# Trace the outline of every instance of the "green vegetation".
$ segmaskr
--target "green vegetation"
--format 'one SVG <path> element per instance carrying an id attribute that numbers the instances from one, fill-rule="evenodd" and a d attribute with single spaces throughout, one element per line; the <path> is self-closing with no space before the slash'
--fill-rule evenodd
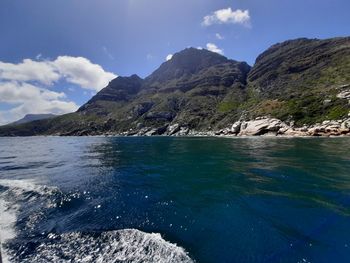
<path id="1" fill-rule="evenodd" d="M 347 99 L 341 99 L 336 96 L 345 89 L 350 91 L 350 37 L 348 37 L 323 40 L 298 39 L 276 44 L 260 55 L 252 69 L 247 63 L 230 60 L 218 54 L 203 50 L 188 48 L 174 55 L 172 59 L 163 64 L 147 78 L 142 79 L 135 75 L 128 77 L 118 77 L 76 112 L 48 120 L 36 121 L 21 125 L 11 125 L 0 127 L 0 135 L 35 135 L 40 134 L 83 135 L 127 132 L 145 127 L 161 128 L 175 123 L 197 130 L 215 129 L 228 126 L 241 117 L 247 119 L 269 115 L 287 121 L 295 121 L 296 125 L 312 124 L 326 120 L 334 120 L 346 117 L 350 110 L 350 105 Z"/>
<path id="2" fill-rule="evenodd" d="M 237 109 L 240 105 L 241 104 L 236 101 L 225 101 L 221 102 L 218 106 L 218 108 L 219 112 L 223 113 L 227 113 Z"/>

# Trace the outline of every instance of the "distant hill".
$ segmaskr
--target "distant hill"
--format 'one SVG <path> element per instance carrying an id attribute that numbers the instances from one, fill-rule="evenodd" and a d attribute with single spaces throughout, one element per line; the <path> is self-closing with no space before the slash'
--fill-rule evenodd
<path id="1" fill-rule="evenodd" d="M 30 122 L 39 120 L 43 120 L 52 118 L 57 117 L 57 115 L 51 114 L 27 114 L 21 119 L 10 124 L 8 125 L 15 125 L 24 124 Z"/>
<path id="2" fill-rule="evenodd" d="M 28 135 L 47 134 L 64 135 L 131 134 L 169 134 L 178 129 L 186 130 L 207 131 L 227 127 L 239 119 L 250 119 L 261 116 L 269 116 L 281 119 L 283 121 L 294 122 L 299 126 L 330 120 L 337 120 L 347 116 L 350 109 L 350 37 L 323 40 L 313 39 L 298 39 L 276 44 L 258 56 L 253 67 L 244 62 L 239 62 L 210 51 L 188 48 L 174 55 L 171 60 L 165 62 L 149 76 L 143 79 L 135 75 L 128 77 L 117 77 L 76 112 L 49 119 L 32 122 L 15 126 L 9 125 L 0 128 L 0 135 Z"/>

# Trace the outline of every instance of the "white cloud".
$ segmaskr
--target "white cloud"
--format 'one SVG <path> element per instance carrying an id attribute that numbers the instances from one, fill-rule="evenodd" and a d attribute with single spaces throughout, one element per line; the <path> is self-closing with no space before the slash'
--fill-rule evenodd
<path id="1" fill-rule="evenodd" d="M 35 86 L 31 84 L 12 81 L 10 82 L 0 82 L 0 103 L 4 103 L 14 106 L 8 110 L 4 110 L 0 111 L 0 124 L 5 124 L 19 119 L 28 113 L 39 114 L 45 113 L 62 114 L 72 112 L 78 110 L 78 105 L 71 101 L 67 101 L 65 93 L 61 92 L 57 92 Z"/>
<path id="2" fill-rule="evenodd" d="M 97 92 L 107 85 L 107 83 L 118 76 L 110 72 L 106 72 L 100 65 L 92 63 L 88 59 L 81 57 L 60 56 L 53 60 L 43 60 L 37 61 L 29 59 L 25 59 L 20 63 L 16 64 L 10 63 L 0 62 L 0 102 L 10 106 L 10 109 L 0 111 L 0 124 L 11 122 L 23 117 L 25 114 L 34 113 L 32 114 L 45 113 L 62 114 L 75 111 L 78 107 L 75 102 L 67 100 L 65 92 L 57 92 L 47 89 L 60 80 L 64 80 L 69 83 L 75 84 L 84 89 L 92 90 L 93 92 Z"/>
<path id="3" fill-rule="evenodd" d="M 230 7 L 226 9 L 221 9 L 214 12 L 210 15 L 208 15 L 203 18 L 202 25 L 207 26 L 209 26 L 215 24 L 228 24 L 230 23 L 235 24 L 239 24 L 247 26 L 250 26 L 250 17 L 249 10 L 240 10 L 242 9 L 233 10 Z"/>
<path id="4" fill-rule="evenodd" d="M 219 48 L 213 43 L 207 43 L 206 47 L 207 47 L 208 50 L 222 55 L 224 54 L 223 50 Z"/>
<path id="5" fill-rule="evenodd" d="M 118 76 L 112 73 L 104 71 L 100 65 L 94 64 L 87 59 L 82 57 L 59 56 L 55 61 L 36 61 L 29 59 L 24 59 L 20 64 L 5 63 L 0 61 L 0 80 L 27 82 L 37 82 L 46 85 L 51 85 L 55 82 L 61 79 L 65 79 L 68 82 L 79 85 L 83 88 L 99 91 L 108 84 L 108 82 Z"/>
<path id="6" fill-rule="evenodd" d="M 168 54 L 166 57 L 166 61 L 168 61 L 172 59 L 173 55 L 174 54 Z"/>
<path id="7" fill-rule="evenodd" d="M 0 62 L 0 80 L 19 81 L 34 81 L 39 82 L 46 85 L 50 85 L 56 81 L 60 78 L 60 74 L 55 69 L 51 62 L 43 61 L 34 61 L 30 59 L 24 59 L 22 63 L 16 64 Z"/>
<path id="8" fill-rule="evenodd" d="M 215 35 L 218 40 L 223 40 L 224 38 L 221 34 L 217 33 Z"/>
<path id="9" fill-rule="evenodd" d="M 88 59 L 81 57 L 59 56 L 53 63 L 56 68 L 62 77 L 67 81 L 71 83 L 76 84 L 83 88 L 98 91 L 105 87 L 111 80 L 117 77 L 115 74 L 108 72 L 104 71 L 100 65 L 91 63 Z"/>

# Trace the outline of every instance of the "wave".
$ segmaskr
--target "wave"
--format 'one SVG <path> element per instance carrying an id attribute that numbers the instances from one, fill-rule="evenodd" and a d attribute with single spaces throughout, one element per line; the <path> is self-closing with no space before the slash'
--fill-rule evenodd
<path id="1" fill-rule="evenodd" d="M 34 201 L 39 196 L 43 196 L 55 190 L 54 188 L 45 187 L 36 185 L 34 181 L 28 180 L 16 180 L 0 179 L 0 240 L 1 244 L 0 249 L 2 253 L 2 259 L 4 263 L 10 262 L 8 251 L 5 247 L 8 241 L 12 240 L 16 237 L 16 233 L 15 226 L 18 219 L 18 214 L 20 210 L 23 203 L 28 204 Z"/>
<path id="2" fill-rule="evenodd" d="M 22 262 L 26 263 L 33 262 L 82 262 L 86 263 L 91 262 L 162 262 L 194 262 L 183 248 L 167 241 L 163 239 L 159 233 L 147 233 L 134 229 L 126 229 L 96 233 L 89 233 L 75 232 L 59 234 L 53 233 L 46 234 L 37 240 L 31 240 L 30 248 L 28 253 L 24 253 L 26 244 L 22 244 L 23 240 L 19 240 L 21 249 L 13 249 L 10 244 L 17 246 L 16 241 L 17 234 L 15 226 L 18 220 L 19 212 L 24 206 L 29 207 L 33 204 L 41 203 L 46 208 L 55 208 L 65 201 L 69 202 L 74 194 L 63 195 L 57 188 L 44 186 L 38 186 L 34 181 L 26 180 L 0 180 L 0 239 L 3 245 L 2 250 L 3 262 Z M 40 221 L 37 217 L 41 215 L 37 212 L 32 214 L 27 223 L 26 230 L 29 230 L 31 226 Z"/>
<path id="3" fill-rule="evenodd" d="M 103 232 L 99 234 L 86 234 L 78 232 L 59 234 L 49 234 L 46 241 L 39 245 L 34 252 L 29 255 L 25 258 L 18 261 L 26 263 L 33 262 L 41 263 L 48 262 L 94 262 L 98 263 L 121 262 L 158 262 L 162 263 L 171 262 L 194 262 L 183 248 L 166 241 L 157 233 L 147 233 L 134 229 L 124 229 L 113 231 Z"/>

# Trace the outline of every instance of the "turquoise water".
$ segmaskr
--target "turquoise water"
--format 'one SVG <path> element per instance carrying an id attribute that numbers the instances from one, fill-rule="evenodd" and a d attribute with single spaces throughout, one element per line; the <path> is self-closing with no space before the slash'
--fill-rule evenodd
<path id="1" fill-rule="evenodd" d="M 73 137 L 69 138 L 49 137 L 0 138 L 0 198 L 2 202 L 1 227 L 4 253 L 10 262 L 65 262 L 83 260 L 94 263 L 100 258 L 105 262 L 300 262 L 350 262 L 350 138 L 315 139 L 311 138 L 170 138 L 166 137 L 136 138 Z"/>

